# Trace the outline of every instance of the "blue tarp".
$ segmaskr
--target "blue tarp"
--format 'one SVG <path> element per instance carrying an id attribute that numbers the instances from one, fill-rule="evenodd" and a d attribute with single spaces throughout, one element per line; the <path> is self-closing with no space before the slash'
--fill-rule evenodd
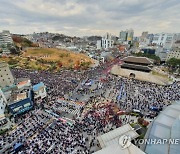
<path id="1" fill-rule="evenodd" d="M 33 91 L 37 91 L 41 88 L 45 86 L 43 82 L 41 82 L 33 86 Z"/>
<path id="2" fill-rule="evenodd" d="M 89 86 L 93 84 L 95 82 L 92 80 L 90 80 L 86 83 L 84 84 L 87 86 Z"/>
<path id="3" fill-rule="evenodd" d="M 154 111 L 159 111 L 159 108 L 154 106 L 151 106 L 150 109 Z"/>
<path id="4" fill-rule="evenodd" d="M 16 143 L 14 146 L 14 150 L 16 151 L 24 145 L 21 143 Z"/>

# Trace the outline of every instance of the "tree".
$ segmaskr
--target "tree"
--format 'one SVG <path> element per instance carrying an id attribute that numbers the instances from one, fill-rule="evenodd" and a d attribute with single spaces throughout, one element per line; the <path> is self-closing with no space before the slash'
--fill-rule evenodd
<path id="1" fill-rule="evenodd" d="M 16 47 L 12 47 L 8 50 L 10 50 L 11 54 L 19 54 L 20 52 Z"/>
<path id="2" fill-rule="evenodd" d="M 174 67 L 179 67 L 180 65 L 180 59 L 172 58 L 170 59 L 166 62 L 169 66 Z"/>
<path id="3" fill-rule="evenodd" d="M 149 122 L 145 120 L 144 120 L 142 124 L 145 128 L 146 127 L 149 125 Z"/>
<path id="4" fill-rule="evenodd" d="M 144 120 L 143 118 L 138 118 L 138 122 L 141 126 L 143 124 Z"/>
<path id="5" fill-rule="evenodd" d="M 173 58 L 169 59 L 166 63 L 168 65 L 170 73 L 171 72 L 172 73 L 176 71 L 179 73 L 180 73 L 180 59 Z"/>
<path id="6" fill-rule="evenodd" d="M 18 63 L 18 60 L 10 58 L 10 60 L 8 62 L 9 65 L 14 65 Z"/>
<path id="7" fill-rule="evenodd" d="M 82 62 L 80 66 L 84 68 L 84 69 L 88 68 L 91 63 L 92 62 L 87 61 L 89 62 Z"/>

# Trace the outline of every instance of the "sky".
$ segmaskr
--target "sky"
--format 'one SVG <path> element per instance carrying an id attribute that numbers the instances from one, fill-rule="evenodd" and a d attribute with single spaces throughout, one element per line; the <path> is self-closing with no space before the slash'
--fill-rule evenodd
<path id="1" fill-rule="evenodd" d="M 107 31 L 113 35 L 119 36 L 119 32 L 126 29 L 133 28 L 136 36 L 140 36 L 143 31 L 147 31 L 151 33 L 169 32 L 168 33 L 180 32 L 180 0 L 0 0 L 0 31 L 5 30 L 9 30 L 13 33 L 24 34 L 29 34 L 35 32 L 44 32 L 46 31 L 56 33 L 61 33 L 72 36 L 80 36 L 99 35 L 103 36 Z"/>

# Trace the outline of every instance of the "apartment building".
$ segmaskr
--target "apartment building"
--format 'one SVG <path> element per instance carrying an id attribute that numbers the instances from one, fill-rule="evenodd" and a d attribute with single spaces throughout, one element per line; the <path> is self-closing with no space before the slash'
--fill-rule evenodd
<path id="1" fill-rule="evenodd" d="M 119 39 L 121 42 L 127 42 L 125 41 L 129 42 L 132 42 L 133 40 L 134 33 L 133 29 L 128 29 L 130 30 L 122 31 L 120 32 Z"/>
<path id="2" fill-rule="evenodd" d="M 152 43 L 157 45 L 161 46 L 166 49 L 171 49 L 174 45 L 176 41 L 180 40 L 180 33 L 159 33 L 154 35 Z"/>
<path id="3" fill-rule="evenodd" d="M 167 56 L 167 60 L 171 59 L 172 58 L 180 59 L 180 47 L 175 47 L 177 48 L 174 48 L 169 52 Z"/>
<path id="4" fill-rule="evenodd" d="M 123 41 L 121 42 L 126 41 L 127 41 L 127 31 L 121 31 L 119 37 L 120 41 Z"/>
<path id="5" fill-rule="evenodd" d="M 3 53 L 10 53 L 9 49 L 8 48 L 9 45 L 13 45 L 13 41 L 10 33 L 8 30 L 3 30 L 0 34 L 0 48 L 2 49 Z"/>
<path id="6" fill-rule="evenodd" d="M 97 49 L 102 49 L 100 48 L 106 49 L 114 47 L 113 46 L 114 40 L 113 42 L 111 34 L 107 33 L 106 34 L 104 37 L 103 36 L 101 40 L 97 40 Z"/>

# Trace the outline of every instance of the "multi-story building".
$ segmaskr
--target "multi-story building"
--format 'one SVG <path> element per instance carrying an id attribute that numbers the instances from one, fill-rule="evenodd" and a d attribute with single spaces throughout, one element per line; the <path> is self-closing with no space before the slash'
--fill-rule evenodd
<path id="1" fill-rule="evenodd" d="M 148 33 L 149 32 L 142 32 L 142 34 L 140 38 L 141 43 L 142 42 L 145 42 L 146 37 L 147 39 Z"/>
<path id="2" fill-rule="evenodd" d="M 175 43 L 176 41 L 180 40 L 180 33 L 174 34 L 176 33 L 158 33 L 160 34 L 156 34 L 154 35 L 152 43 L 157 45 L 161 46 L 166 49 L 171 49 Z"/>
<path id="3" fill-rule="evenodd" d="M 0 121 L 4 119 L 5 119 L 5 114 L 4 116 L 5 109 L 7 102 L 6 98 L 3 93 L 1 89 L 0 90 Z"/>
<path id="4" fill-rule="evenodd" d="M 132 42 L 133 40 L 134 33 L 133 29 L 129 29 L 128 31 L 127 29 L 127 40 L 128 42 Z"/>
<path id="5" fill-rule="evenodd" d="M 47 96 L 46 87 L 43 82 L 41 82 L 33 86 L 34 98 L 35 100 L 39 100 L 40 98 L 40 100 L 46 97 Z"/>
<path id="6" fill-rule="evenodd" d="M 107 33 L 102 39 L 102 48 L 107 49 L 112 47 L 113 45 L 113 41 L 111 37 L 111 34 Z"/>
<path id="7" fill-rule="evenodd" d="M 147 43 L 152 44 L 153 39 L 154 35 L 155 34 L 148 34 L 147 37 L 146 42 L 149 42 Z"/>
<path id="8" fill-rule="evenodd" d="M 179 47 L 175 47 L 177 48 L 173 48 L 168 54 L 167 59 L 168 60 L 172 58 L 180 59 L 180 48 Z"/>
<path id="9" fill-rule="evenodd" d="M 102 49 L 100 48 L 107 49 L 113 47 L 114 40 L 113 42 L 111 34 L 107 33 L 103 38 L 102 36 L 102 40 L 98 40 L 97 43 L 97 49 Z"/>
<path id="10" fill-rule="evenodd" d="M 127 40 L 128 43 L 133 41 L 134 32 L 133 29 L 128 29 L 130 30 L 122 31 L 120 33 L 119 40 L 122 42 L 126 42 Z"/>
<path id="11" fill-rule="evenodd" d="M 13 42 L 10 32 L 6 30 L 5 30 L 1 32 L 0 35 L 0 48 L 2 48 L 4 54 L 5 53 L 10 53 L 9 48 L 8 50 L 8 46 L 12 46 L 13 44 Z"/>
<path id="12" fill-rule="evenodd" d="M 7 63 L 3 62 L 0 62 L 0 88 L 3 88 L 13 85 L 14 81 L 13 75 L 12 74 Z"/>
<path id="13" fill-rule="evenodd" d="M 166 61 L 169 50 L 165 49 L 164 49 L 161 47 L 157 47 L 156 50 L 155 55 L 159 57 L 161 61 L 161 62 L 165 62 Z"/>
<path id="14" fill-rule="evenodd" d="M 122 31 L 121 30 L 120 35 L 119 37 L 120 41 L 124 42 L 122 41 L 127 41 L 127 31 Z"/>
<path id="15" fill-rule="evenodd" d="M 97 47 L 98 50 L 102 48 L 102 41 L 101 40 L 97 40 L 97 45 L 96 43 Z"/>

